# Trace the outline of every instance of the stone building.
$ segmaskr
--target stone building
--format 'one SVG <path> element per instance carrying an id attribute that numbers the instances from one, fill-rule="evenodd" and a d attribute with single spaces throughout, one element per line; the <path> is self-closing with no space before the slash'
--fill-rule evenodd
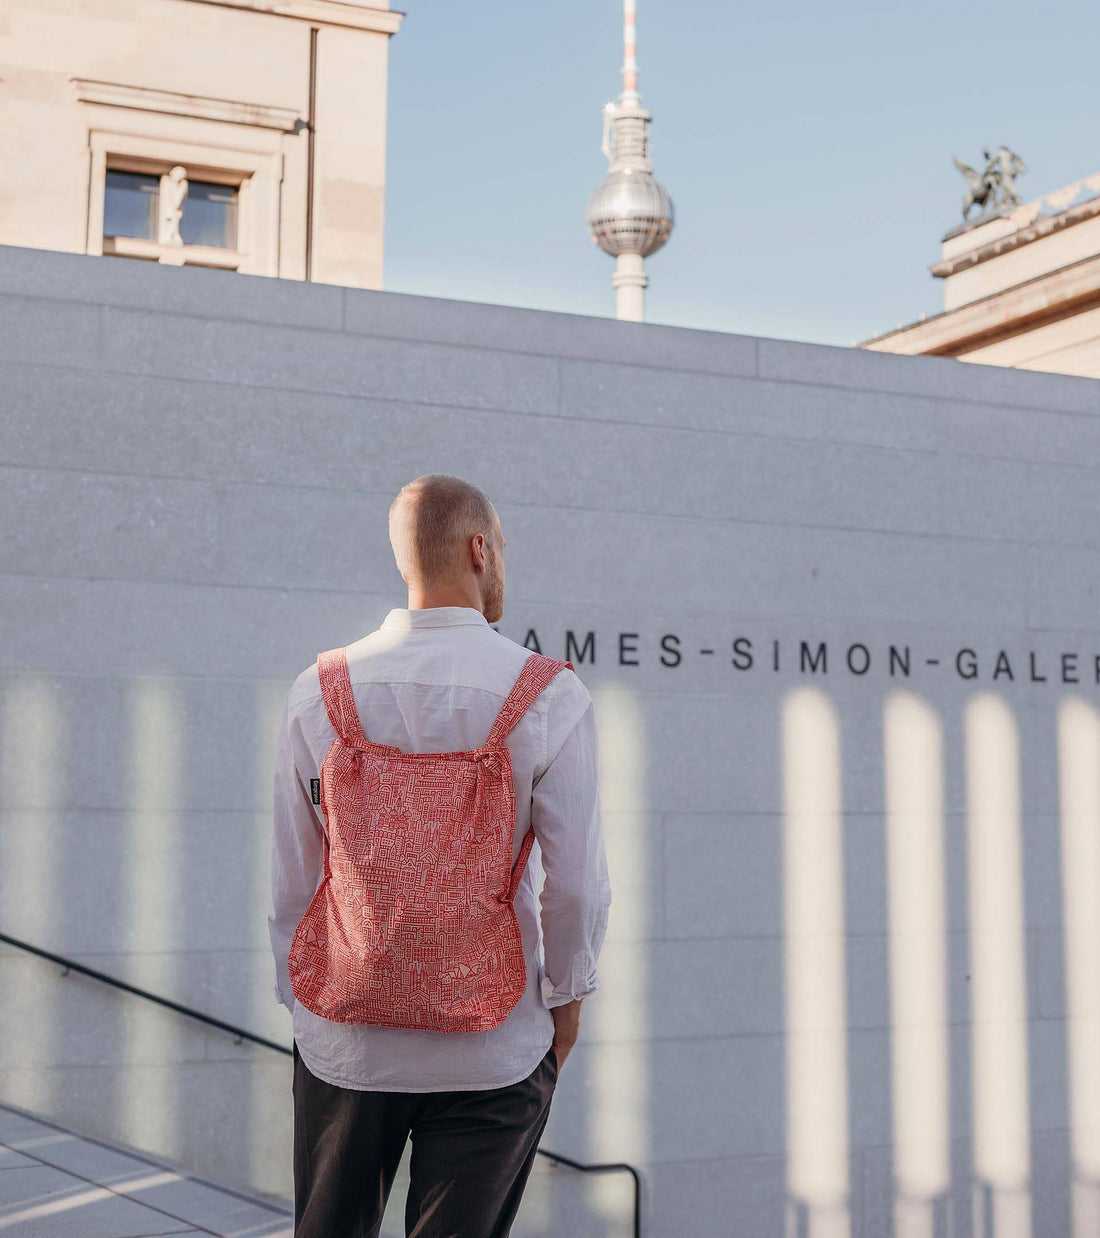
<path id="1" fill-rule="evenodd" d="M 974 362 L 1100 378 L 1100 173 L 1096 173 L 1042 197 L 1002 212 L 990 212 L 945 234 L 940 260 L 929 269 L 944 282 L 944 312 L 869 339 L 860 346 L 871 351 L 947 356 Z"/>
<path id="2" fill-rule="evenodd" d="M 0 16 L 0 244 L 208 267 L 364 288 L 382 287 L 388 41 L 403 19 L 382 0 L 54 0 L 4 0 Z"/>

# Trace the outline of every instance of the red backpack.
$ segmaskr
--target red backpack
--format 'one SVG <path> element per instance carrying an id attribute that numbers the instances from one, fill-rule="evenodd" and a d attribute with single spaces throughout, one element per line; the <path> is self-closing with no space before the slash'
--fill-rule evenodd
<path id="1" fill-rule="evenodd" d="M 513 900 L 530 853 L 535 831 L 529 827 L 514 868 L 511 859 L 516 819 L 511 757 L 505 738 L 557 672 L 574 664 L 536 653 L 527 659 L 482 748 L 442 753 L 409 753 L 365 739 L 355 706 L 344 647 L 317 655 L 322 698 L 336 734 L 320 768 L 321 804 L 326 826 L 323 877 L 292 938 L 288 961 L 292 991 L 305 1007 L 327 1020 L 449 1032 L 487 1030 L 499 1024 L 517 1004 L 526 986 L 526 964 Z"/>

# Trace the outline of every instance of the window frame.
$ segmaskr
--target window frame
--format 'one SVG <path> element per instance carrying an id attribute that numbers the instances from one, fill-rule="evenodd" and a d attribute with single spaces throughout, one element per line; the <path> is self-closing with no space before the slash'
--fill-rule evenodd
<path id="1" fill-rule="evenodd" d="M 193 265 L 222 268 L 251 274 L 278 275 L 279 195 L 283 156 L 242 149 L 230 150 L 198 143 L 98 130 L 89 131 L 90 175 L 86 252 L 95 255 L 112 254 L 155 261 L 170 265 Z M 228 185 L 237 188 L 237 249 L 193 245 L 170 246 L 140 238 L 104 238 L 103 231 L 107 171 L 128 171 L 161 176 L 177 165 L 185 167 L 189 179 Z"/>

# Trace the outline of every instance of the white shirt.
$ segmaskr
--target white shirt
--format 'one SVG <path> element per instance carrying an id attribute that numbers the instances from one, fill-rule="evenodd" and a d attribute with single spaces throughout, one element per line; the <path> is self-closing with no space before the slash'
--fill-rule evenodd
<path id="1" fill-rule="evenodd" d="M 519 1002 L 501 1023 L 486 1032 L 449 1032 L 333 1022 L 316 1015 L 294 998 L 289 980 L 288 955 L 292 936 L 323 876 L 324 817 L 321 806 L 312 804 L 309 788 L 335 735 L 322 700 L 316 661 L 298 676 L 289 692 L 279 735 L 276 759 L 269 929 L 276 970 L 275 995 L 292 1013 L 294 1038 L 304 1063 L 316 1077 L 345 1088 L 413 1092 L 501 1087 L 527 1077 L 541 1061 L 553 1041 L 552 1007 L 589 994 L 600 986 L 596 965 L 606 928 L 611 897 L 598 803 L 598 737 L 594 703 L 577 674 L 566 668 L 557 673 L 508 735 L 516 803 L 513 863 L 530 824 L 537 838 L 513 902 L 524 947 L 528 983 Z M 421 609 L 391 609 L 381 627 L 347 647 L 349 676 L 363 732 L 369 740 L 414 752 L 459 751 L 481 746 L 531 651 L 493 630 L 479 610 L 461 605 Z M 540 894 L 536 883 L 539 870 L 546 872 Z"/>

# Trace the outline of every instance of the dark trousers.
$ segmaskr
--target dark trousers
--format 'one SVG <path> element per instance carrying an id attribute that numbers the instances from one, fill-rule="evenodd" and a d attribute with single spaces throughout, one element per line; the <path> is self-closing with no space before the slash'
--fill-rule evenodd
<path id="1" fill-rule="evenodd" d="M 508 1238 L 548 1116 L 558 1068 L 553 1047 L 526 1079 L 500 1088 L 413 1093 L 345 1089 L 316 1078 L 306 1067 L 294 1043 L 294 1113 L 293 1162 L 295 1189 L 295 1238 L 378 1238 L 383 1214 L 406 1142 L 411 1137 L 410 1185 L 405 1211 L 406 1238 Z"/>

